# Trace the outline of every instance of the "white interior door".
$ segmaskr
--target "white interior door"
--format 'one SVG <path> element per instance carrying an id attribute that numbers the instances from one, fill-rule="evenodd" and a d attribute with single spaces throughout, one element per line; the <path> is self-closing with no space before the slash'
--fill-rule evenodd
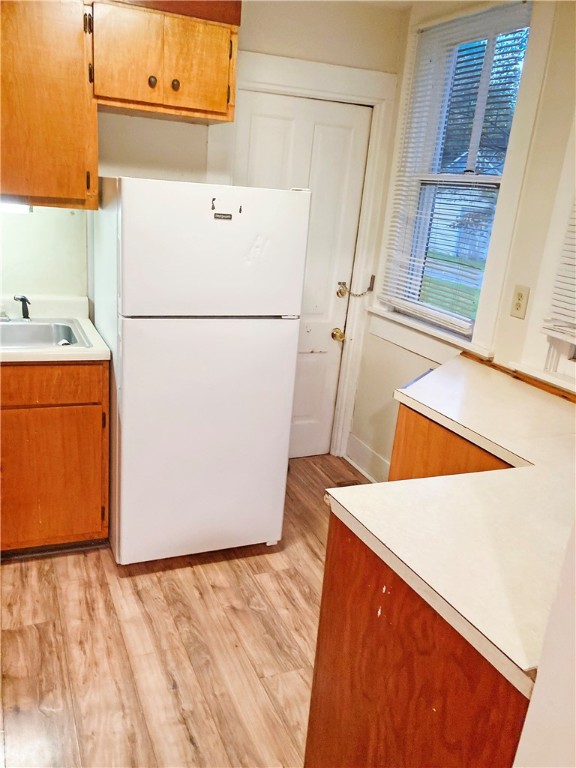
<path id="1" fill-rule="evenodd" d="M 345 330 L 348 296 L 337 297 L 338 283 L 351 281 L 372 113 L 370 107 L 240 90 L 236 97 L 234 184 L 285 189 L 295 187 L 309 188 L 312 192 L 307 256 L 290 447 L 291 457 L 329 453 L 343 342 L 331 338 L 333 327 Z"/>

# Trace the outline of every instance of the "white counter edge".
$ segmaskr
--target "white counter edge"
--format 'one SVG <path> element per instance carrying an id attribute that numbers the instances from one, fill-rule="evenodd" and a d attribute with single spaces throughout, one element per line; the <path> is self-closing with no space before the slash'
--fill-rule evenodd
<path id="1" fill-rule="evenodd" d="M 522 467 L 533 466 L 532 462 L 510 451 L 503 446 L 491 441 L 480 434 L 469 429 L 458 422 L 451 419 L 439 411 L 433 409 L 408 395 L 402 388 L 394 392 L 394 399 L 400 403 L 425 416 L 454 433 L 503 460 L 515 467 Z"/>
<path id="2" fill-rule="evenodd" d="M 109 349 L 90 320 L 84 317 L 69 317 L 79 323 L 91 346 L 87 347 L 74 345 L 32 348 L 6 348 L 0 351 L 0 364 L 10 363 L 53 362 L 57 363 L 66 362 L 81 362 L 109 360 L 111 355 Z"/>

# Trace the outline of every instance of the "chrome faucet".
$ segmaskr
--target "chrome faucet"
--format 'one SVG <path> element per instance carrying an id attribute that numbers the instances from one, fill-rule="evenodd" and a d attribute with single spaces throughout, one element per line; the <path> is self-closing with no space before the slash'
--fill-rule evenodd
<path id="1" fill-rule="evenodd" d="M 29 319 L 29 314 L 28 305 L 30 305 L 30 301 L 28 299 L 25 295 L 21 295 L 17 296 L 14 296 L 14 300 L 21 302 L 22 312 L 22 319 Z"/>

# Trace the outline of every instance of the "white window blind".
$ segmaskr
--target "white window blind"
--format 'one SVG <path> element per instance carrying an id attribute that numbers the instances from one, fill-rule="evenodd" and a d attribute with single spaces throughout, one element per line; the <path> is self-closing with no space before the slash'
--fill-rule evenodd
<path id="1" fill-rule="evenodd" d="M 553 288 L 551 304 L 549 315 L 544 321 L 543 330 L 549 336 L 576 344 L 576 200 L 572 207 L 569 217 Z"/>
<path id="2" fill-rule="evenodd" d="M 379 299 L 388 309 L 407 314 L 467 337 L 472 334 L 521 74 L 529 30 L 529 4 L 519 2 L 420 31 L 412 77 L 409 82 L 400 149 L 400 158 L 392 189 L 393 203 L 386 247 L 386 269 Z"/>

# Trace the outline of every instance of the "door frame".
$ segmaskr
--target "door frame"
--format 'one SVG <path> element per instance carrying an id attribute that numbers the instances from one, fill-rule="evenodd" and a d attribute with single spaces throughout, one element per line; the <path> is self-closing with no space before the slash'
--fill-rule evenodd
<path id="1" fill-rule="evenodd" d="M 376 273 L 380 245 L 385 193 L 392 146 L 392 129 L 398 76 L 382 72 L 327 64 L 264 54 L 239 51 L 237 67 L 237 89 L 243 90 L 353 104 L 372 107 L 372 119 L 356 246 L 350 289 L 360 294 L 369 284 L 371 275 Z M 362 298 L 349 298 L 346 324 L 346 341 L 342 354 L 330 449 L 333 455 L 342 456 L 346 454 L 348 437 L 351 429 L 355 394 L 367 317 L 365 309 L 370 298 L 369 294 Z M 231 184 L 234 152 L 233 124 L 210 127 L 207 160 L 209 181 Z"/>

